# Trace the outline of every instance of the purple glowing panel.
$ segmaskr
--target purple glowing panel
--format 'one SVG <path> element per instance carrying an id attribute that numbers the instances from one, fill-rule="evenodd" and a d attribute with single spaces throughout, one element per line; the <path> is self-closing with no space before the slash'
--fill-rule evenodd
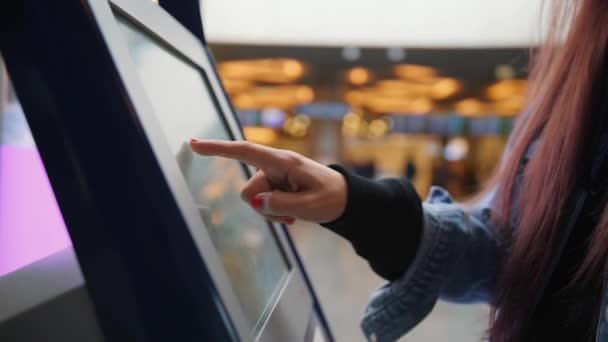
<path id="1" fill-rule="evenodd" d="M 42 163 L 35 147 L 11 145 L 0 145 L 0 276 L 4 275 L 72 245 Z"/>

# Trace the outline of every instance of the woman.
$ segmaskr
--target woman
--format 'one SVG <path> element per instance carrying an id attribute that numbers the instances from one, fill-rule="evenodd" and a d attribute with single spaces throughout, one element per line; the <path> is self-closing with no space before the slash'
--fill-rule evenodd
<path id="1" fill-rule="evenodd" d="M 238 159 L 260 169 L 243 190 L 243 198 L 262 214 L 273 220 L 292 224 L 294 218 L 318 222 L 349 240 L 358 254 L 368 260 L 374 271 L 390 282 L 371 297 L 362 325 L 369 340 L 394 341 L 413 327 L 427 315 L 439 297 L 458 302 L 489 302 L 493 308 L 489 330 L 491 341 L 608 341 L 608 313 L 606 293 L 608 238 L 608 212 L 606 188 L 608 165 L 608 99 L 607 88 L 608 0 L 580 0 L 560 3 L 555 9 L 547 44 L 535 60 L 525 113 L 520 117 L 510 140 L 509 148 L 493 182 L 473 203 L 456 204 L 444 190 L 434 187 L 424 205 L 407 179 L 387 179 L 375 182 L 357 177 L 337 166 L 326 167 L 294 153 L 241 142 L 193 141 L 192 148 L 202 155 L 215 155 Z"/>

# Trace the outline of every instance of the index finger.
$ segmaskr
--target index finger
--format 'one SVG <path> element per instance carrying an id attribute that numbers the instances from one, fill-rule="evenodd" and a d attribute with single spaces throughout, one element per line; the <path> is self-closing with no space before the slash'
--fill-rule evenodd
<path id="1" fill-rule="evenodd" d="M 255 144 L 245 141 L 204 140 L 191 139 L 191 148 L 197 153 L 207 156 L 218 156 L 242 161 L 244 163 L 259 169 L 266 169 L 281 162 L 281 160 L 278 155 L 278 151 L 272 148 L 266 146 Z"/>

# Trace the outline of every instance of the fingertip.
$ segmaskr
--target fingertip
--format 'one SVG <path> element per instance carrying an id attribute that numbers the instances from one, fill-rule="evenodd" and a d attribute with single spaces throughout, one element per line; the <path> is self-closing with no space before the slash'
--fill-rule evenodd
<path id="1" fill-rule="evenodd" d="M 190 145 L 193 149 L 197 150 L 195 149 L 199 146 L 197 145 L 202 141 L 200 140 L 195 138 L 191 138 L 190 141 Z"/>
<path id="2" fill-rule="evenodd" d="M 190 145 L 193 151 L 197 153 L 202 155 L 206 155 L 208 151 L 207 150 L 207 146 L 205 146 L 205 141 L 203 140 L 198 139 L 194 138 L 191 138 L 190 143 Z"/>
<path id="3" fill-rule="evenodd" d="M 212 155 L 218 155 L 222 153 L 227 147 L 232 142 L 228 141 L 209 139 L 200 140 L 202 139 L 191 138 L 190 143 L 193 149 L 195 149 L 200 153 Z"/>

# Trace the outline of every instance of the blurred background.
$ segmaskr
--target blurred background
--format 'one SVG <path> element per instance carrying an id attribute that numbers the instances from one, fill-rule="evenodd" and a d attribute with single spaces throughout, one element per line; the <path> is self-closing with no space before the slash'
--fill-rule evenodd
<path id="1" fill-rule="evenodd" d="M 521 111 L 525 93 L 530 49 L 538 45 L 544 27 L 539 2 L 535 0 L 424 0 L 331 1 L 315 0 L 205 0 L 202 7 L 206 33 L 227 93 L 231 98 L 248 140 L 270 146 L 293 150 L 323 163 L 340 163 L 367 178 L 408 177 L 424 199 L 431 185 L 444 186 L 459 200 L 475 193 L 490 176 L 500 158 L 515 119 Z M 8 75 L 2 71 L 0 75 L 0 190 L 0 197 L 11 193 L 11 200 L 0 198 L 0 226 L 19 225 L 33 229 L 18 238 L 31 244 L 32 236 L 44 237 L 44 248 L 33 247 L 17 258 L 14 251 L 4 250 L 12 258 L 4 258 L 0 249 L 0 275 L 20 267 L 24 262 L 48 255 L 70 243 L 64 230 L 53 228 L 63 223 L 17 98 L 10 88 Z M 291 230 L 338 341 L 363 341 L 359 324 L 369 294 L 383 283 L 353 251 L 349 243 L 312 223 L 298 222 Z M 428 318 L 402 341 L 478 341 L 483 339 L 489 309 L 483 305 L 465 306 L 440 302 Z M 33 217 L 27 213 L 32 193 L 36 193 L 37 207 L 49 209 L 44 215 Z"/>
<path id="2" fill-rule="evenodd" d="M 458 199 L 464 199 L 476 192 L 491 175 L 500 158 L 515 119 L 521 110 L 526 89 L 530 49 L 536 45 L 543 33 L 542 17 L 538 1 L 433 0 L 425 1 L 280 1 L 210 0 L 203 3 L 206 32 L 218 64 L 219 71 L 249 140 L 278 148 L 290 149 L 324 163 L 340 163 L 366 178 L 409 177 L 423 199 L 433 184 L 445 187 Z M 338 341 L 363 341 L 358 327 L 369 294 L 383 283 L 353 251 L 349 244 L 333 234 L 310 224 L 299 222 L 291 229 Z M 461 305 L 439 302 L 430 316 L 402 340 L 407 341 L 478 341 L 484 338 L 489 308 L 483 305 Z"/>
<path id="3" fill-rule="evenodd" d="M 274 147 L 293 150 L 323 163 L 339 163 L 368 178 L 409 177 L 424 199 L 431 185 L 445 186 L 458 200 L 474 194 L 489 177 L 500 158 L 514 121 L 521 108 L 526 87 L 527 48 L 380 48 L 241 45 L 216 43 L 212 47 L 227 91 L 232 99 L 248 140 Z M 339 342 L 363 340 L 357 327 L 369 294 L 382 283 L 353 252 L 349 244 L 333 234 L 312 225 L 299 223 L 292 230 Z M 428 320 L 404 340 L 419 341 L 437 340 L 472 341 L 482 338 L 487 309 L 482 306 L 468 307 L 440 304 Z M 404 222 L 400 228 L 408 229 Z"/>

